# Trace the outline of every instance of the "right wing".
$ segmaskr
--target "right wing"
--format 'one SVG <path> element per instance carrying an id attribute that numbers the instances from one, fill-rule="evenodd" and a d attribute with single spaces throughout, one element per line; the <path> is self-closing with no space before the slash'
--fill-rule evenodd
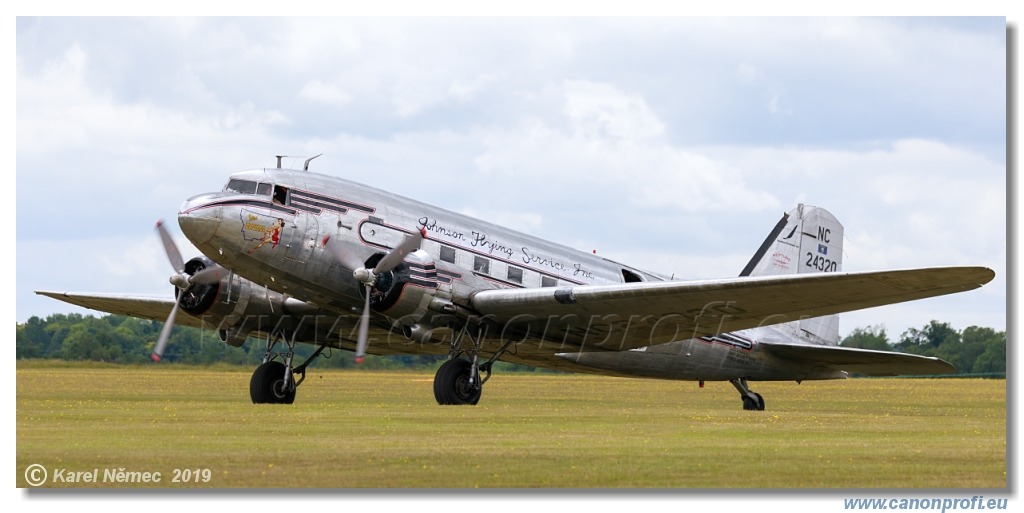
<path id="1" fill-rule="evenodd" d="M 777 324 L 971 290 L 994 279 L 994 271 L 984 267 L 944 267 L 890 271 L 830 273 L 738 278 L 691 282 L 671 281 L 611 285 L 485 290 L 471 296 L 470 305 L 483 317 L 518 328 L 518 336 L 539 337 L 556 343 L 550 345 L 551 353 L 560 353 L 571 349 L 622 351 L 674 341 Z"/>
<path id="2" fill-rule="evenodd" d="M 174 300 L 166 297 L 118 294 L 36 291 L 37 294 L 45 296 L 78 306 L 109 313 L 129 316 L 162 322 L 166 321 L 174 305 Z M 175 324 L 199 328 L 203 327 L 201 319 L 188 315 L 177 315 Z"/>

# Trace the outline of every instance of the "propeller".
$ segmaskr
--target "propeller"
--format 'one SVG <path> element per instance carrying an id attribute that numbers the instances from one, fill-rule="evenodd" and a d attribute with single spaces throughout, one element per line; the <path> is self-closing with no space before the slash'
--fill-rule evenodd
<path id="1" fill-rule="evenodd" d="M 357 257 L 354 253 L 345 249 L 342 245 L 343 243 L 331 238 L 332 236 L 328 235 L 323 238 L 322 242 L 324 246 L 344 268 L 354 271 L 365 266 L 364 262 Z"/>
<path id="2" fill-rule="evenodd" d="M 157 220 L 156 228 L 164 247 L 166 253 L 175 273 L 168 280 L 179 289 L 174 305 L 162 329 L 151 357 L 156 362 L 160 361 L 168 340 L 173 329 L 174 322 L 181 305 L 181 301 L 188 289 L 195 284 L 210 284 L 218 282 L 221 278 L 227 274 L 227 270 L 219 265 L 214 264 L 199 271 L 192 275 L 186 274 L 184 261 L 176 245 L 164 225 L 163 220 Z"/>
<path id="3" fill-rule="evenodd" d="M 380 275 L 392 270 L 400 264 L 406 256 L 419 248 L 425 235 L 426 230 L 422 229 L 411 234 L 376 263 L 373 269 L 367 269 L 364 263 L 358 262 L 353 254 L 344 250 L 339 243 L 331 240 L 329 236 L 324 238 L 324 245 L 344 267 L 353 270 L 353 277 L 365 285 L 365 299 L 359 327 L 355 362 L 360 363 L 364 362 L 368 338 L 368 334 L 370 318 L 370 303 L 372 291 Z"/>

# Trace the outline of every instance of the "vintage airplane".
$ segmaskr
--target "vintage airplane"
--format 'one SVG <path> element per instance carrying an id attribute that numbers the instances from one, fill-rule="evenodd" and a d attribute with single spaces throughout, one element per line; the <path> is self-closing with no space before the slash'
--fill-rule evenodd
<path id="1" fill-rule="evenodd" d="M 438 404 L 476 404 L 497 360 L 565 370 L 610 375 L 697 381 L 729 381 L 739 392 L 745 409 L 764 410 L 764 398 L 750 389 L 747 381 L 838 379 L 852 372 L 873 375 L 952 373 L 953 366 L 939 359 L 906 354 L 839 347 L 837 313 L 971 290 L 992 280 L 995 272 L 985 267 L 952 267 L 841 273 L 843 226 L 825 209 L 801 205 L 783 216 L 736 279 L 677 281 L 367 186 L 311 171 L 282 169 L 280 156 L 277 167 L 233 173 L 222 191 L 197 195 L 183 202 L 177 217 L 183 233 L 204 255 L 184 262 L 164 224 L 156 225 L 172 265 L 176 298 L 36 291 L 50 297 L 99 311 L 167 321 L 152 354 L 158 362 L 180 309 L 186 313 L 179 323 L 216 330 L 222 341 L 238 348 L 252 335 L 266 341 L 265 357 L 249 382 L 253 403 L 292 403 L 308 365 L 328 347 L 355 351 L 357 362 L 366 354 L 448 354 L 433 380 Z M 296 366 L 294 349 L 297 343 L 316 344 L 316 352 Z"/>

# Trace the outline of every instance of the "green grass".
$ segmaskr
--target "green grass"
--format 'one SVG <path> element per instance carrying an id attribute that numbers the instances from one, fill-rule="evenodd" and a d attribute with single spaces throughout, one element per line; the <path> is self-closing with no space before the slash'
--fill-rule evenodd
<path id="1" fill-rule="evenodd" d="M 751 383 L 767 402 L 766 412 L 743 411 L 736 391 L 727 383 L 710 383 L 702 390 L 695 383 L 621 379 L 579 375 L 497 374 L 486 386 L 479 406 L 442 407 L 434 404 L 431 373 L 311 370 L 294 405 L 252 405 L 247 392 L 251 369 L 173 366 L 75 366 L 23 365 L 17 369 L 17 487 L 26 487 L 25 468 L 41 463 L 52 476 L 54 470 L 120 469 L 163 473 L 159 487 L 268 488 L 822 488 L 1004 488 L 1006 484 L 1006 397 L 1004 380 L 966 380 L 854 379 L 842 381 L 791 383 Z M 171 484 L 174 469 L 211 469 L 210 483 Z M 121 487 L 137 485 L 106 483 L 98 486 Z M 80 486 L 66 483 L 46 484 L 59 487 Z"/>

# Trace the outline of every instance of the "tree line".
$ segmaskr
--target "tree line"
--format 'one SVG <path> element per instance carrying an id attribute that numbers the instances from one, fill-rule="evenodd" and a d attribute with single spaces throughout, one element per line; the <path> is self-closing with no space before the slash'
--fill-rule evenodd
<path id="1" fill-rule="evenodd" d="M 150 357 L 163 326 L 160 322 L 113 314 L 99 316 L 74 314 L 51 314 L 44 319 L 34 316 L 23 324 L 17 324 L 16 339 L 16 358 L 21 359 L 49 359 L 134 364 L 150 363 Z M 240 348 L 223 343 L 213 331 L 177 325 L 170 334 L 161 362 L 177 362 L 200 365 L 231 364 L 255 367 L 261 363 L 265 350 L 265 341 L 251 338 Z M 447 355 L 368 355 L 360 367 L 370 369 L 435 368 L 447 359 Z M 354 354 L 345 350 L 327 349 L 313 365 L 317 367 L 346 368 L 354 366 Z M 297 344 L 295 348 L 295 365 L 303 362 L 316 350 L 313 345 Z M 499 362 L 495 366 L 504 370 L 531 370 L 523 366 Z M 277 345 L 277 350 L 284 350 L 284 343 Z"/>
<path id="2" fill-rule="evenodd" d="M 841 341 L 840 345 L 846 347 L 902 352 L 939 358 L 955 365 L 957 374 L 963 374 L 994 376 L 1005 376 L 1006 368 L 1006 331 L 996 331 L 990 328 L 971 326 L 959 332 L 949 324 L 933 320 L 920 329 L 911 328 L 904 332 L 895 343 L 890 341 L 883 326 L 874 326 L 857 328 Z"/>
<path id="3" fill-rule="evenodd" d="M 16 358 L 21 359 L 50 359 L 94 361 L 135 364 L 147 362 L 164 323 L 117 315 L 51 314 L 44 319 L 34 316 L 22 324 L 17 324 L 16 339 Z M 890 341 L 883 326 L 872 326 L 855 329 L 839 343 L 844 347 L 903 352 L 940 358 L 955 365 L 957 374 L 1006 375 L 1006 332 L 974 326 L 957 331 L 947 323 L 932 321 L 920 329 L 910 328 L 895 342 Z M 265 345 L 254 338 L 240 348 L 229 346 L 219 340 L 212 331 L 177 325 L 169 338 L 163 361 L 204 365 L 220 363 L 254 366 L 262 361 Z M 370 355 L 361 366 L 372 369 L 415 368 L 434 368 L 447 357 L 434 355 L 403 355 L 381 356 Z M 334 368 L 354 366 L 352 354 L 346 351 L 328 350 L 316 365 Z M 312 346 L 301 344 L 296 347 L 296 359 L 299 364 L 315 350 Z M 518 370 L 527 369 L 502 363 Z"/>

